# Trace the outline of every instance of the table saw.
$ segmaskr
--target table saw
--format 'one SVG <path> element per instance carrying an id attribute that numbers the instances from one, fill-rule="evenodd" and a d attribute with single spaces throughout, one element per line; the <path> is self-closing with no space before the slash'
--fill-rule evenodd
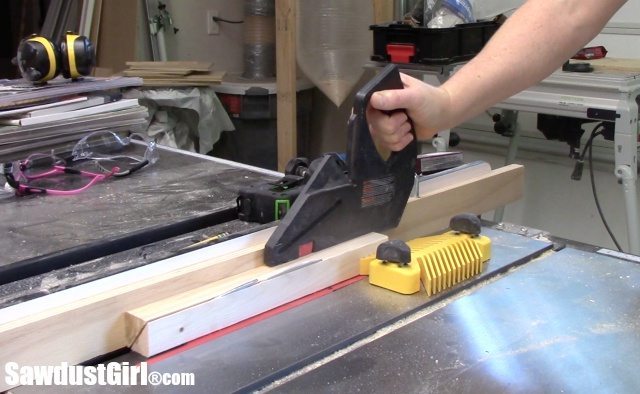
<path id="1" fill-rule="evenodd" d="M 384 163 L 375 159 L 368 166 L 352 165 L 364 157 L 370 160 L 370 140 L 352 139 L 344 172 L 333 154 L 323 157 L 285 219 L 260 226 L 236 221 L 235 196 L 242 185 L 277 178 L 278 174 L 208 157 L 163 148 L 158 164 L 127 178 L 97 184 L 80 197 L 66 200 L 42 195 L 3 199 L 5 235 L 0 314 L 0 363 L 26 366 L 70 364 L 93 366 L 144 364 L 151 373 L 191 375 L 193 385 L 46 386 L 47 392 L 241 392 L 262 391 L 303 392 L 352 391 L 393 392 L 598 391 L 627 392 L 640 386 L 634 367 L 640 357 L 640 330 L 638 326 L 640 270 L 639 257 L 557 239 L 543 231 L 500 223 L 478 222 L 470 236 L 490 240 L 490 257 L 473 276 L 465 274 L 452 283 L 450 273 L 438 272 L 437 292 L 430 296 L 423 290 L 407 296 L 370 284 L 361 260 L 392 240 L 405 241 L 442 231 L 452 216 L 468 210 L 470 219 L 522 196 L 523 167 L 508 166 L 437 189 L 405 203 L 413 184 L 388 172 L 397 157 L 401 175 L 413 174 L 414 157 L 404 151 Z M 442 250 L 428 269 L 453 268 L 463 254 Z M 12 384 L 6 378 L 0 387 L 17 393 L 42 392 L 44 387 Z M 369 137 L 368 128 L 353 122 L 349 136 Z M 390 206 L 377 233 L 365 230 L 381 223 L 370 217 Z M 313 224 L 331 215 L 334 229 Z M 281 236 L 291 229 L 302 229 L 301 235 Z M 273 238 L 284 241 L 267 253 Z M 366 105 L 359 104 L 353 114 L 364 114 Z M 462 236 L 451 220 L 452 237 Z M 203 237 L 216 240 L 210 245 L 200 245 Z M 349 210 L 358 210 L 360 227 Z M 403 196 L 401 211 L 393 197 Z M 405 266 L 401 260 L 380 262 Z M 333 208 L 352 202 L 348 210 Z"/>
<path id="2" fill-rule="evenodd" d="M 4 217 L 0 226 L 4 235 L 0 241 L 0 307 L 110 275 L 143 265 L 172 255 L 209 235 L 228 233 L 233 237 L 255 230 L 260 225 L 236 220 L 236 199 L 239 187 L 260 181 L 277 179 L 279 173 L 162 146 L 158 163 L 141 172 L 139 176 L 100 184 L 72 198 L 54 196 L 17 198 L 10 194 L 0 200 Z"/>
<path id="3" fill-rule="evenodd" d="M 153 392 L 226 392 L 268 389 L 286 392 L 340 392 L 360 390 L 378 392 L 600 391 L 623 392 L 640 388 L 640 379 L 632 369 L 640 360 L 640 330 L 638 326 L 640 269 L 638 257 L 558 240 L 539 230 L 486 222 L 481 232 L 493 240 L 492 257 L 481 275 L 430 297 L 423 292 L 408 296 L 370 285 L 365 277 L 357 277 L 274 310 L 147 359 L 133 352 L 115 353 L 98 361 L 136 362 L 147 361 L 151 371 L 194 372 L 195 387 L 154 387 Z M 40 221 L 26 214 L 18 204 L 51 212 L 54 198 L 2 202 L 15 219 L 3 222 L 5 233 L 13 237 L 33 235 L 32 247 L 4 238 L 4 255 L 28 259 L 65 253 L 106 238 L 115 245 L 116 252 L 2 285 L 4 307 L 162 259 L 203 235 L 226 231 L 237 235 L 260 230 L 260 226 L 229 220 L 170 233 L 168 238 L 129 248 L 117 247 L 132 232 L 193 219 L 233 206 L 233 190 L 247 180 L 274 177 L 271 173 L 207 157 L 170 150 L 162 150 L 163 165 L 180 172 L 151 167 L 145 177 L 140 177 L 140 194 L 149 194 L 148 204 L 129 205 L 128 223 L 121 226 L 90 226 L 92 218 L 111 218 L 123 224 L 123 210 L 131 199 L 140 199 L 112 189 L 113 200 L 89 210 L 90 199 L 106 200 L 88 193 L 83 198 L 83 208 L 66 212 L 67 201 L 61 202 L 58 211 L 66 213 Z M 149 386 L 124 387 L 87 387 L 85 392 L 148 392 Z M 39 225 L 48 232 L 51 241 L 37 243 Z M 42 388 L 24 386 L 11 390 L 17 393 L 41 392 Z M 79 392 L 81 388 L 47 387 L 47 392 Z M 188 198 L 191 215 L 176 215 L 185 209 L 176 202 Z M 86 223 L 75 235 L 69 222 Z M 164 208 L 151 204 L 153 195 L 162 203 Z M 114 216 L 102 214 L 116 208 Z M 192 184 L 178 184 L 177 177 Z"/>
<path id="4" fill-rule="evenodd" d="M 366 280 L 356 281 L 330 293 L 218 337 L 213 336 L 158 357 L 152 368 L 161 371 L 193 371 L 201 380 L 196 386 L 204 392 L 252 391 L 265 388 L 280 392 L 568 392 L 629 392 L 639 388 L 640 380 L 633 367 L 640 361 L 640 331 L 638 326 L 640 270 L 637 259 L 630 256 L 611 256 L 584 246 L 574 247 L 547 240 L 545 234 L 533 230 L 501 225 L 484 228 L 483 232 L 494 241 L 493 258 L 482 276 L 439 297 L 403 296 L 369 285 Z M 134 356 L 124 356 L 119 360 L 135 360 Z M 138 387 L 129 392 L 143 392 Z"/>
<path id="5" fill-rule="evenodd" d="M 406 296 L 373 286 L 358 278 L 246 322 L 204 337 L 148 360 L 132 352 L 116 357 L 112 361 L 133 363 L 147 361 L 152 371 L 195 373 L 195 387 L 91 387 L 86 389 L 57 387 L 47 388 L 47 392 L 242 392 L 266 389 L 278 392 L 514 392 L 584 391 L 629 392 L 640 386 L 634 367 L 640 360 L 640 330 L 638 326 L 640 271 L 637 258 L 581 245 L 565 245 L 541 232 L 502 224 L 483 228 L 483 233 L 493 240 L 493 257 L 482 276 L 435 297 L 427 297 L 422 293 Z M 22 386 L 12 391 L 16 393 L 41 392 L 42 388 Z"/>

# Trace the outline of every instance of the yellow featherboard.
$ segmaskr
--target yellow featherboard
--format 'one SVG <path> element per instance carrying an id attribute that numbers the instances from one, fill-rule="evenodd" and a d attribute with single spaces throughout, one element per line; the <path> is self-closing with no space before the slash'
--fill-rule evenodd
<path id="1" fill-rule="evenodd" d="M 491 240 L 485 236 L 474 236 L 451 231 L 444 234 L 434 236 L 419 238 L 407 242 L 411 250 L 411 262 L 403 266 L 379 260 L 372 256 L 365 257 L 360 260 L 360 274 L 369 276 L 369 283 L 404 294 L 412 294 L 420 291 L 420 281 L 424 286 L 428 296 L 433 295 L 482 272 L 484 264 L 491 257 Z"/>

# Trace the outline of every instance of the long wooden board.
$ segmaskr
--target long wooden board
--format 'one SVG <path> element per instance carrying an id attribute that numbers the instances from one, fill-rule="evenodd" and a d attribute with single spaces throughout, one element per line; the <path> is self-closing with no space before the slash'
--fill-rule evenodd
<path id="1" fill-rule="evenodd" d="M 167 69 L 172 70 L 199 71 L 206 72 L 210 70 L 213 64 L 210 62 L 186 61 L 128 61 L 124 64 L 131 70 L 165 70 Z"/>
<path id="2" fill-rule="evenodd" d="M 128 330 L 133 349 L 147 358 L 207 334 L 244 320 L 358 275 L 360 258 L 375 252 L 377 246 L 388 239 L 385 235 L 370 233 L 316 253 L 307 258 L 275 267 L 262 267 L 165 299 L 131 311 L 127 315 Z"/>
<path id="3" fill-rule="evenodd" d="M 122 75 L 130 77 L 143 77 L 141 78 L 150 77 L 155 77 L 172 78 L 184 76 L 194 73 L 191 70 L 175 69 L 147 70 L 147 69 L 141 70 L 135 69 L 133 70 L 126 70 L 122 71 Z"/>
<path id="4" fill-rule="evenodd" d="M 129 345 L 125 324 L 125 312 L 172 295 L 181 293 L 254 268 L 262 266 L 262 249 L 274 229 L 268 229 L 263 231 L 215 245 L 142 267 L 0 310 L 0 366 L 10 361 L 25 365 L 55 365 L 61 362 L 79 363 Z M 0 380 L 0 392 L 7 389 L 4 380 Z"/>
<path id="5" fill-rule="evenodd" d="M 219 84 L 221 81 L 188 81 L 164 79 L 153 79 L 143 78 L 143 86 L 168 87 L 188 87 L 205 86 L 203 87 Z"/>
<path id="6" fill-rule="evenodd" d="M 185 293 L 168 298 L 129 312 L 127 318 L 128 329 L 133 349 L 144 356 L 149 357 L 283 304 L 308 294 L 313 288 L 318 290 L 358 274 L 357 258 L 352 258 L 353 241 L 349 241 L 328 250 L 319 252 L 318 259 L 325 252 L 334 256 L 320 263 L 309 265 L 304 261 L 290 268 L 303 268 L 282 276 L 289 266 L 273 269 L 256 269 Z M 468 179 L 460 184 L 429 193 L 425 197 L 410 200 L 400 225 L 388 233 L 394 238 L 406 240 L 435 232 L 447 227 L 449 219 L 456 214 L 463 212 L 481 213 L 521 197 L 524 178 L 523 166 L 514 165 L 499 169 L 475 178 Z M 287 292 L 282 291 L 283 286 L 287 287 Z M 361 256 L 368 253 L 361 254 L 359 249 L 357 255 Z M 239 291 L 231 291 L 239 287 Z"/>
<path id="7" fill-rule="evenodd" d="M 124 74 L 131 76 L 143 76 L 143 85 L 148 86 L 209 86 L 209 85 L 221 83 L 226 73 L 222 71 L 210 72 L 206 74 L 193 74 L 182 76 L 165 76 L 157 74 L 155 75 L 145 73 L 145 74 L 139 74 L 135 71 L 125 71 Z"/>
<path id="8" fill-rule="evenodd" d="M 129 0 L 109 0 L 107 1 L 102 1 L 100 15 L 99 36 L 96 55 L 97 60 L 96 67 L 104 69 L 109 69 L 113 72 L 119 72 L 126 68 L 125 61 L 136 58 L 138 46 L 141 40 L 137 39 L 138 35 L 137 23 L 142 20 L 138 6 L 138 2 Z"/>
<path id="9" fill-rule="evenodd" d="M 276 65 L 277 87 L 277 138 L 278 170 L 283 171 L 288 161 L 297 156 L 297 118 L 296 61 L 296 17 L 297 11 L 296 0 L 275 0 L 276 38 Z"/>
<path id="10" fill-rule="evenodd" d="M 609 58 L 603 58 L 601 59 L 591 60 L 585 61 L 592 64 L 596 71 L 604 71 L 609 72 L 613 71 L 626 72 L 631 72 L 640 73 L 640 59 Z"/>
<path id="11" fill-rule="evenodd" d="M 515 201 L 522 197 L 524 188 L 524 166 L 513 164 L 496 169 L 487 174 L 468 179 L 460 183 L 426 193 L 423 197 L 410 199 L 408 203 L 400 223 L 396 228 L 386 232 L 390 239 L 408 240 L 427 235 L 448 227 L 450 218 L 457 214 L 465 212 L 481 214 Z"/>
<path id="12" fill-rule="evenodd" d="M 373 4 L 374 14 L 374 24 L 379 24 L 387 22 L 393 21 L 394 17 L 394 0 L 372 0 Z"/>

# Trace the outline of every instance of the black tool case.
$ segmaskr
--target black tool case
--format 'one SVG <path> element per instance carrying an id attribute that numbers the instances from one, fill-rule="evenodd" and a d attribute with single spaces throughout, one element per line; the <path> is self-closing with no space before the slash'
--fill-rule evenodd
<path id="1" fill-rule="evenodd" d="M 393 22 L 369 26 L 373 33 L 374 54 L 370 57 L 374 61 L 401 63 L 411 63 L 431 65 L 444 65 L 469 60 L 480 51 L 499 27 L 498 23 L 493 21 L 461 24 L 448 28 L 436 28 L 416 27 L 397 22 Z"/>

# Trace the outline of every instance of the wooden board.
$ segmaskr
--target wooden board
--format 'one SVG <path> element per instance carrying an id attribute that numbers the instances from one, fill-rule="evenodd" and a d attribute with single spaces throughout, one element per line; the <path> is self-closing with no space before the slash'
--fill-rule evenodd
<path id="1" fill-rule="evenodd" d="M 322 263 L 310 265 L 305 261 L 273 268 L 260 267 L 228 279 L 130 311 L 127 317 L 128 330 L 133 349 L 144 356 L 149 357 L 288 302 L 308 294 L 313 289 L 320 289 L 357 275 L 358 269 L 356 259 L 346 258 L 347 251 L 353 251 L 360 244 L 352 240 L 313 255 L 313 259 L 326 258 Z M 524 168 L 518 165 L 511 165 L 427 194 L 422 198 L 410 199 L 400 225 L 389 232 L 392 238 L 407 240 L 432 233 L 447 228 L 450 217 L 462 212 L 482 213 L 517 199 L 522 195 Z M 284 277 L 283 272 L 302 266 Z M 358 249 L 356 256 L 367 255 Z M 370 249 L 372 254 L 376 245 L 371 245 Z M 324 257 L 326 253 L 334 257 Z M 288 292 L 282 291 L 284 285 Z"/>
<path id="2" fill-rule="evenodd" d="M 179 78 L 184 81 L 211 82 L 220 82 L 224 78 L 225 72 L 223 71 L 212 71 L 206 74 L 199 74 L 199 73 L 188 75 L 184 77 Z"/>
<path id="3" fill-rule="evenodd" d="M 136 70 L 127 70 L 122 73 L 127 76 L 134 76 L 143 77 L 143 82 L 144 86 L 208 86 L 212 84 L 218 84 L 223 80 L 225 73 L 224 71 L 213 71 L 206 73 L 195 73 L 187 75 L 163 75 L 159 70 L 158 72 L 145 70 L 144 71 Z"/>
<path id="4" fill-rule="evenodd" d="M 385 235 L 370 233 L 295 261 L 275 267 L 262 267 L 154 303 L 131 311 L 127 315 L 128 330 L 133 349 L 147 358 L 207 334 L 226 327 L 328 287 L 358 275 L 360 258 L 375 252 L 378 245 L 388 239 Z"/>
<path id="5" fill-rule="evenodd" d="M 373 4 L 374 14 L 374 24 L 379 24 L 387 22 L 393 21 L 394 17 L 394 0 L 372 0 Z"/>
<path id="6" fill-rule="evenodd" d="M 208 72 L 214 64 L 210 62 L 188 61 L 127 61 L 126 66 L 130 69 L 150 70 L 169 69 L 174 70 L 195 71 Z"/>
<path id="7" fill-rule="evenodd" d="M 184 76 L 194 73 L 192 70 L 174 69 L 149 70 L 145 69 L 129 69 L 122 72 L 123 76 L 138 77 L 163 77 L 170 78 Z"/>
<path id="8" fill-rule="evenodd" d="M 97 54 L 98 49 L 99 39 L 99 32 L 100 24 L 102 9 L 102 0 L 95 0 L 91 25 L 90 33 L 89 37 L 92 43 Z"/>
<path id="9" fill-rule="evenodd" d="M 166 61 L 162 62 L 154 61 L 129 61 L 125 63 L 129 68 L 123 71 L 123 75 L 134 77 L 142 77 L 144 86 L 178 87 L 199 86 L 207 86 L 220 83 L 225 75 L 224 71 L 212 71 L 211 68 L 213 63 L 209 62 L 187 61 Z"/>
<path id="10" fill-rule="evenodd" d="M 137 50 L 137 23 L 146 23 L 138 12 L 138 2 L 127 0 L 110 0 L 102 2 L 99 29 L 99 39 L 97 43 L 97 61 L 96 66 L 106 69 L 110 69 L 115 72 L 119 72 L 126 68 L 124 63 L 128 60 L 136 58 Z"/>
<path id="11" fill-rule="evenodd" d="M 640 73 L 640 59 L 607 58 L 593 60 L 583 61 L 591 63 L 596 71 L 611 71 L 632 72 L 636 72 Z"/>
<path id="12" fill-rule="evenodd" d="M 297 150 L 296 69 L 296 0 L 275 0 L 276 38 L 276 63 L 277 85 L 277 141 L 278 167 L 279 171 L 283 171 L 288 161 L 297 156 Z"/>
<path id="13" fill-rule="evenodd" d="M 208 86 L 220 83 L 219 81 L 186 81 L 166 79 L 155 79 L 145 78 L 143 81 L 143 86 L 171 87 Z"/>
<path id="14" fill-rule="evenodd" d="M 247 236 L 235 239 L 99 280 L 0 310 L 0 365 L 13 361 L 23 365 L 56 365 L 63 361 L 76 364 L 130 345 L 125 330 L 125 312 L 164 298 L 200 287 L 204 285 L 263 265 L 262 260 L 262 249 L 273 229 L 268 229 Z M 0 380 L 0 392 L 7 389 L 4 380 Z"/>
<path id="15" fill-rule="evenodd" d="M 522 197 L 524 186 L 524 166 L 514 164 L 496 169 L 485 175 L 468 179 L 462 182 L 424 194 L 423 197 L 410 199 L 408 203 L 400 223 L 396 228 L 386 232 L 390 239 L 398 239 L 407 240 L 431 234 L 448 227 L 450 218 L 457 214 L 465 212 L 481 214 L 515 201 Z"/>

